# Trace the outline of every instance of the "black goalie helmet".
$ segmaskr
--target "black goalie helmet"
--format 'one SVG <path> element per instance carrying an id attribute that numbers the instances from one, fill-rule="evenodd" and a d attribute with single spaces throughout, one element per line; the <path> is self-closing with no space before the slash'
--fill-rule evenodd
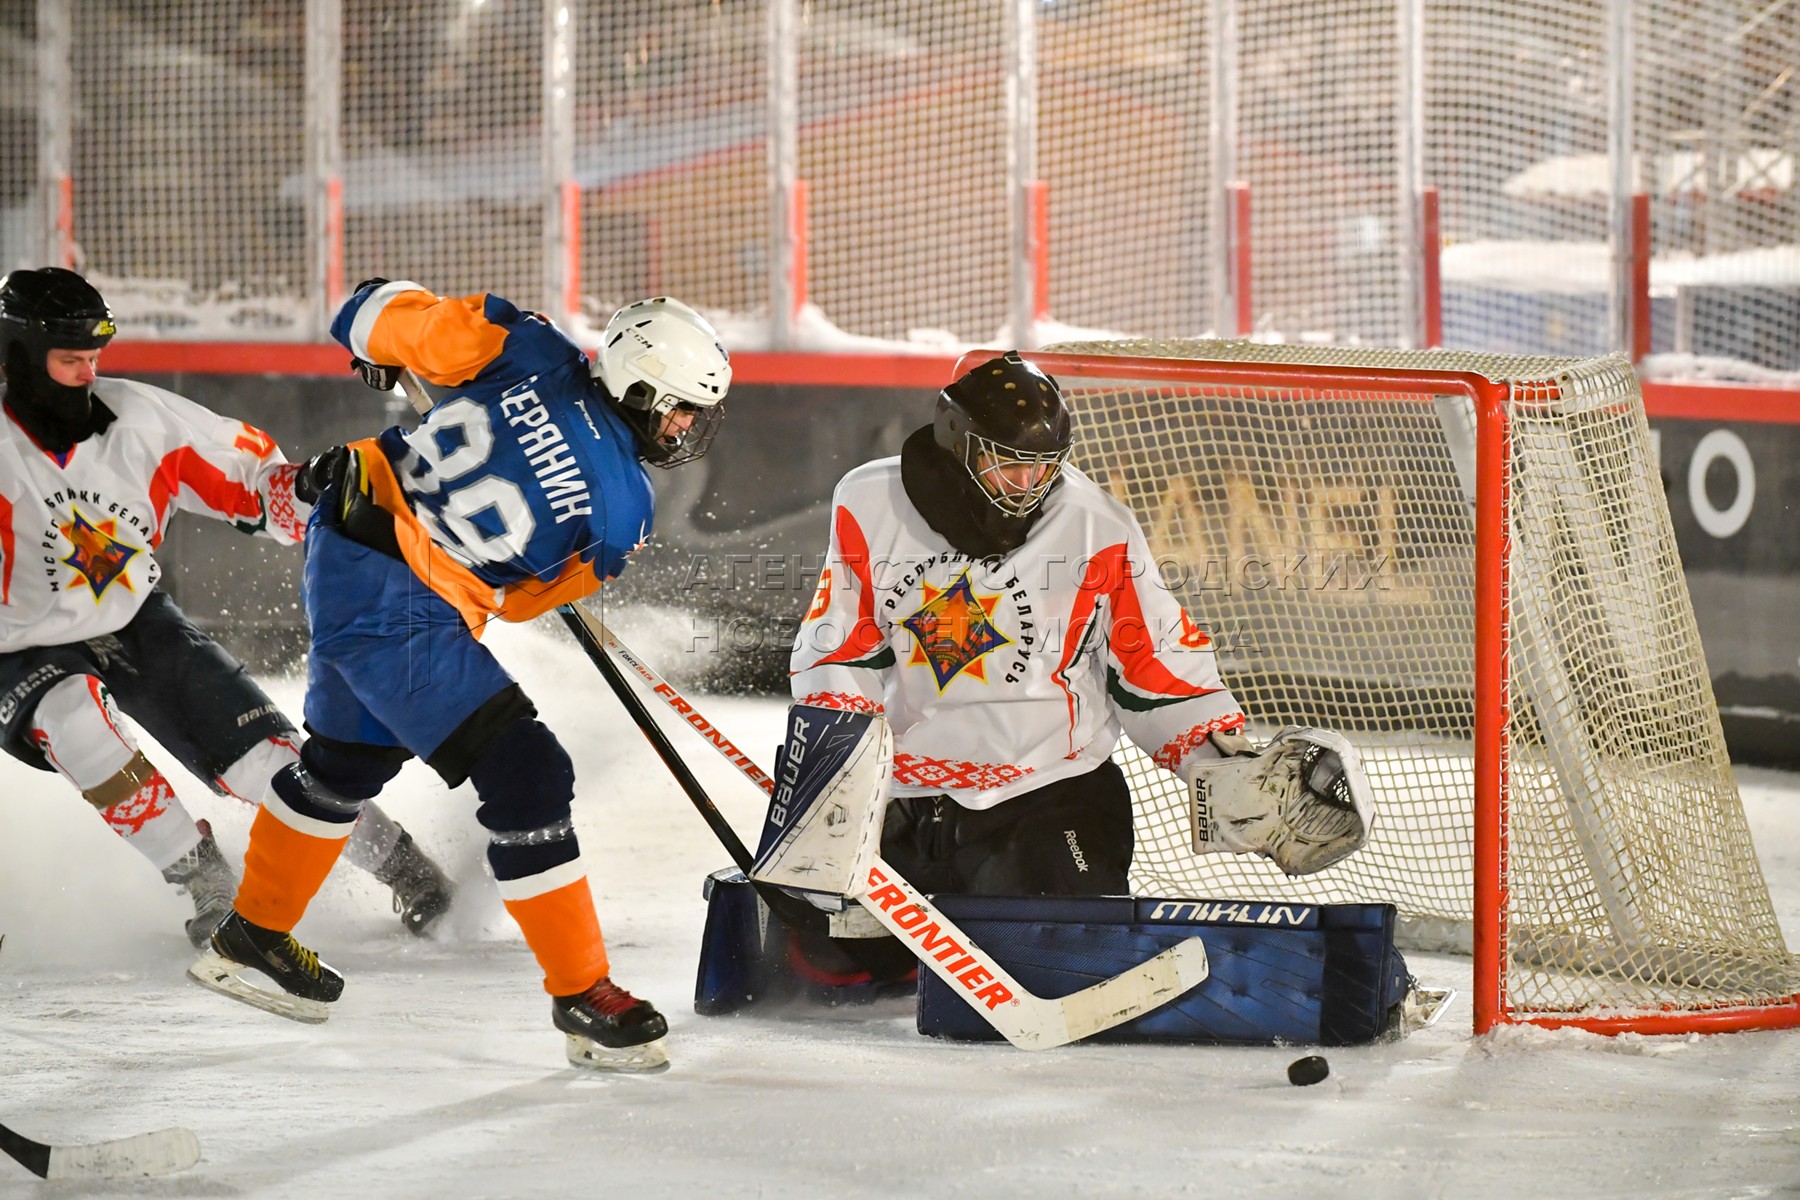
<path id="1" fill-rule="evenodd" d="M 1056 380 L 1012 352 L 970 369 L 939 394 L 933 426 L 935 443 L 959 461 L 993 506 L 1009 517 L 1025 517 L 1039 507 L 1055 485 L 1072 446 L 1072 422 Z"/>
<path id="2" fill-rule="evenodd" d="M 0 280 L 0 338 L 7 359 L 12 361 L 14 345 L 24 350 L 28 363 L 40 370 L 50 349 L 89 350 L 105 348 L 117 331 L 111 313 L 101 294 L 77 272 L 55 267 L 13 271 Z"/>

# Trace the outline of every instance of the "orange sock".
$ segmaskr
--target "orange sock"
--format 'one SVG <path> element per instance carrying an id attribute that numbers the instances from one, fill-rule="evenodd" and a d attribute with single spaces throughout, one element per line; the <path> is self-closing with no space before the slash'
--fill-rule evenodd
<path id="1" fill-rule="evenodd" d="M 609 973 L 609 962 L 587 879 L 584 875 L 548 892 L 517 899 L 503 899 L 545 974 L 545 990 L 555 997 L 581 993 Z M 502 882 L 503 898 L 507 886 Z"/>
<path id="2" fill-rule="evenodd" d="M 351 825 L 343 825 L 344 837 L 323 837 L 294 828 L 272 813 L 266 805 L 259 807 L 252 825 L 243 878 L 234 907 L 248 922 L 280 932 L 290 932 L 302 917 L 311 899 L 322 885 L 348 840 Z"/>

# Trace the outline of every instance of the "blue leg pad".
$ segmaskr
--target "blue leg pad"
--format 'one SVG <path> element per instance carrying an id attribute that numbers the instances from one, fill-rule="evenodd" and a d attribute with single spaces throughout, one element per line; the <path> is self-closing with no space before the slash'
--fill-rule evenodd
<path id="1" fill-rule="evenodd" d="M 1215 1044 L 1288 1044 L 1349 1045 L 1369 1042 L 1390 1031 L 1411 977 L 1393 941 L 1396 918 L 1393 906 L 1376 904 L 1305 905 L 1244 901 L 972 896 L 938 895 L 933 902 L 1024 986 L 1036 995 L 1056 999 L 1125 970 L 1190 936 L 1204 940 L 1210 960 L 1210 976 L 1182 997 L 1092 1038 L 1104 1042 L 1168 1041 Z M 1000 1036 L 954 991 L 934 975 L 922 971 L 918 1023 L 920 1033 L 960 1040 L 992 1040 Z"/>
<path id="2" fill-rule="evenodd" d="M 815 934 L 798 934 L 773 915 L 740 870 L 727 867 L 708 876 L 703 890 L 708 906 L 697 975 L 694 1008 L 699 1015 L 722 1015 L 755 1008 L 796 1005 L 801 1007 L 863 1004 L 899 994 L 912 995 L 915 987 L 910 956 L 890 939 L 842 941 Z"/>

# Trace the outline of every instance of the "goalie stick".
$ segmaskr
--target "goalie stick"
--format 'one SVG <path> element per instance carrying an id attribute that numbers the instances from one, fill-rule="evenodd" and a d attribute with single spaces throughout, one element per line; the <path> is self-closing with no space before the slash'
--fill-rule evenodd
<path id="1" fill-rule="evenodd" d="M 1206 980 L 1209 971 L 1204 943 L 1195 936 L 1165 950 L 1136 967 L 1062 998 L 1039 997 L 1023 987 L 878 855 L 871 852 L 861 864 L 851 895 L 933 972 L 960 991 L 980 1015 L 1017 1048 L 1031 1050 L 1047 1049 L 1077 1041 L 1157 1008 Z M 600 619 L 578 604 L 558 609 L 571 630 L 746 876 L 751 874 L 750 854 L 675 751 L 608 654 L 616 655 L 652 685 L 655 695 L 696 728 L 716 729 L 665 680 L 619 640 Z M 720 735 L 706 739 L 763 791 L 773 793 L 773 780 Z M 772 893 L 816 913 L 810 904 L 753 879 L 761 895 Z"/>
<path id="2" fill-rule="evenodd" d="M 411 369 L 403 369 L 401 380 L 396 381 L 394 391 L 407 400 L 416 413 L 423 417 L 428 415 L 433 405 L 433 401 L 422 383 Z"/>
<path id="3" fill-rule="evenodd" d="M 32 1173 L 47 1180 L 91 1180 L 154 1176 L 183 1171 L 200 1159 L 200 1146 L 193 1131 L 178 1127 L 123 1138 L 82 1145 L 63 1146 L 40 1143 L 0 1124 L 0 1148 Z"/>

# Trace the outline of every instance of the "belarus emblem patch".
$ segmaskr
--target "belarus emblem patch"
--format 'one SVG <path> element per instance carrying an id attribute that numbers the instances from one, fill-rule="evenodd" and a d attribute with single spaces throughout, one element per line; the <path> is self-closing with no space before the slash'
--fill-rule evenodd
<path id="1" fill-rule="evenodd" d="M 129 591 L 133 591 L 129 579 L 123 578 L 130 561 L 142 550 L 116 539 L 117 521 L 110 519 L 95 524 L 89 522 L 77 509 L 72 509 L 73 519 L 58 530 L 73 545 L 70 555 L 61 560 L 77 572 L 81 579 L 71 581 L 70 587 L 79 587 L 84 581 L 98 601 L 108 587 L 117 579 Z"/>
<path id="2" fill-rule="evenodd" d="M 930 664 L 940 693 L 962 672 L 986 681 L 983 656 L 1012 641 L 992 624 L 991 615 L 1000 595 L 976 596 L 966 569 L 948 589 L 940 591 L 924 583 L 925 604 L 901 623 L 917 640 L 908 665 Z"/>

